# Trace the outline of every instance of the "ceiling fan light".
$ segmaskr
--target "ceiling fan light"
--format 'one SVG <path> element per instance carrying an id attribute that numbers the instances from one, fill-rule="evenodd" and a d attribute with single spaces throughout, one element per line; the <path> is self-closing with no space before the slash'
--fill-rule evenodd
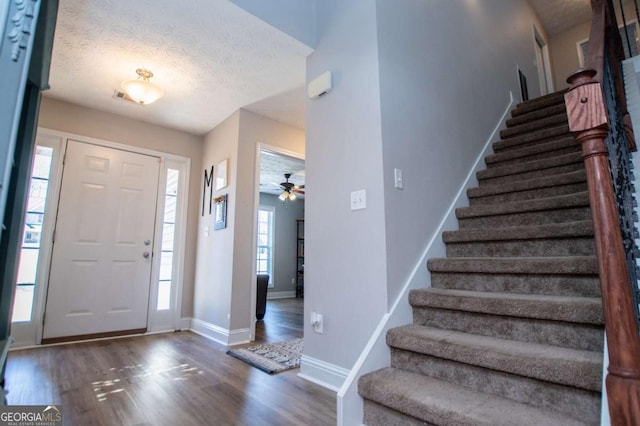
<path id="1" fill-rule="evenodd" d="M 121 85 L 122 90 L 132 99 L 136 102 L 142 104 L 150 104 L 161 98 L 164 94 L 162 89 L 148 80 L 154 75 L 151 71 L 141 68 L 135 70 L 139 76 L 138 79 L 124 81 Z"/>
<path id="2" fill-rule="evenodd" d="M 286 200 L 287 196 L 286 190 L 285 192 L 282 192 L 278 198 L 282 201 L 284 202 Z"/>
<path id="3" fill-rule="evenodd" d="M 289 197 L 290 201 L 294 201 L 296 199 L 296 195 L 292 192 L 290 194 L 289 192 Z"/>

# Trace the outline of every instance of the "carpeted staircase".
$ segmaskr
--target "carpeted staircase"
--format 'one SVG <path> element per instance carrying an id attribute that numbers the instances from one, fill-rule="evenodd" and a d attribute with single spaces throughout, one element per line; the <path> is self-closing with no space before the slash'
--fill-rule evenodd
<path id="1" fill-rule="evenodd" d="M 413 306 L 413 324 L 390 330 L 386 340 L 391 349 L 391 367 L 365 375 L 359 380 L 359 393 L 365 400 L 364 421 L 365 425 L 551 425 L 600 424 L 603 332 L 600 292 L 585 172 L 578 144 L 569 133 L 562 93 L 556 93 L 520 104 L 513 111 L 499 142 L 494 143 L 494 154 L 485 159 L 487 169 L 477 173 L 479 186 L 468 190 L 469 206 L 456 211 L 460 230 L 443 233 L 448 257 L 428 260 L 433 287 L 411 291 L 409 303 Z"/>

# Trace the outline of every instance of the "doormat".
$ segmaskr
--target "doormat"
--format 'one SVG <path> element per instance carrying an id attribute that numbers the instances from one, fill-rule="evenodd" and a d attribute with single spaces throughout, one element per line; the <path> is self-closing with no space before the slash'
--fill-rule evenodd
<path id="1" fill-rule="evenodd" d="M 273 374 L 299 367 L 303 348 L 303 338 L 299 338 L 272 344 L 262 344 L 250 347 L 228 350 L 227 354 L 232 356 L 240 360 L 269 374 Z"/>

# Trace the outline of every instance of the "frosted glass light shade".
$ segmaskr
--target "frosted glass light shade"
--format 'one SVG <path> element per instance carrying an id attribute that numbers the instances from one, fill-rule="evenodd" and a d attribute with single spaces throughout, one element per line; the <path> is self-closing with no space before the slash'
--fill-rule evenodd
<path id="1" fill-rule="evenodd" d="M 140 75 L 138 79 L 124 81 L 121 85 L 122 90 L 132 99 L 136 102 L 142 104 L 150 104 L 161 98 L 163 95 L 163 90 L 159 87 L 149 81 L 149 78 L 153 76 L 152 72 L 145 69 L 139 69 L 135 71 Z"/>

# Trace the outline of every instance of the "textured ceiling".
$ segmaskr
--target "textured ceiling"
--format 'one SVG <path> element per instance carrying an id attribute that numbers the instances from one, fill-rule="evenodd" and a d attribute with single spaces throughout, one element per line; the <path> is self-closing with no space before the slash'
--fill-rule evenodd
<path id="1" fill-rule="evenodd" d="M 239 108 L 243 107 L 286 123 L 300 127 L 304 125 L 304 97 L 300 96 L 305 79 L 305 60 L 311 49 L 226 0 L 191 0 L 184 2 L 168 0 L 61 0 L 54 44 L 50 81 L 51 89 L 46 96 L 198 134 L 206 133 Z M 123 80 L 136 78 L 135 69 L 141 67 L 149 68 L 155 74 L 151 81 L 163 88 L 166 96 L 152 105 L 141 106 L 113 99 L 112 95 Z"/>
<path id="2" fill-rule="evenodd" d="M 261 154 L 260 171 L 260 192 L 278 195 L 283 192 L 279 184 L 285 181 L 284 173 L 291 173 L 290 182 L 296 185 L 304 185 L 305 179 L 305 164 L 303 160 L 262 150 Z"/>
<path id="3" fill-rule="evenodd" d="M 549 37 L 556 35 L 570 28 L 588 21 L 591 19 L 591 8 L 589 0 L 528 0 L 536 13 Z"/>

